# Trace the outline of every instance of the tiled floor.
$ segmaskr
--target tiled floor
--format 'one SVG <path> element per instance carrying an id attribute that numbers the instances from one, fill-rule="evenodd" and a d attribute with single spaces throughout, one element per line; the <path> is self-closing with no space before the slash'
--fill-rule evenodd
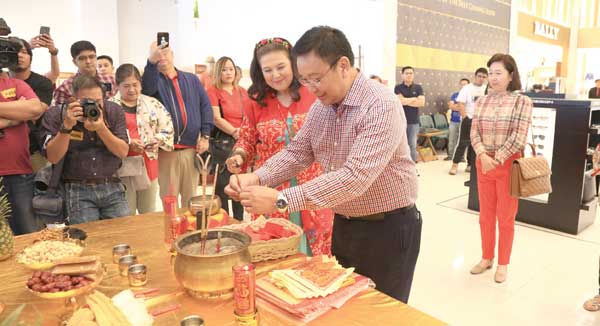
<path id="1" fill-rule="evenodd" d="M 452 325 L 468 326 L 521 325 L 569 326 L 574 325 L 600 325 L 600 312 L 594 313 L 585 311 L 582 307 L 584 301 L 598 292 L 598 264 L 600 252 L 600 220 L 577 236 L 566 235 L 539 228 L 533 228 L 525 224 L 517 224 L 515 232 L 515 239 L 507 283 L 497 284 L 493 281 L 494 269 L 477 276 L 469 275 L 469 269 L 481 258 L 478 214 L 467 211 L 465 197 L 469 190 L 462 183 L 469 178 L 462 164 L 457 176 L 448 176 L 449 162 L 440 160 L 417 165 L 420 175 L 418 207 L 422 211 L 424 222 L 421 249 L 411 293 L 409 304 Z"/>

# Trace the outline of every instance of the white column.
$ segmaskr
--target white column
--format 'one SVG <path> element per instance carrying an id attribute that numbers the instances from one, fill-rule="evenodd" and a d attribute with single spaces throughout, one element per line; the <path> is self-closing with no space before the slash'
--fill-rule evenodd
<path id="1" fill-rule="evenodd" d="M 382 59 L 383 65 L 383 73 L 381 77 L 388 82 L 388 86 L 393 87 L 396 83 L 396 55 L 397 33 L 397 25 L 398 9 L 397 0 L 384 0 L 384 14 L 383 21 L 384 19 L 383 38 L 383 55 Z"/>
<path id="2" fill-rule="evenodd" d="M 568 51 L 568 63 L 562 63 L 567 65 L 568 71 L 566 81 L 566 86 L 565 90 L 566 94 L 577 94 L 577 56 L 578 40 L 578 36 L 580 21 L 580 5 L 579 1 L 573 1 L 572 3 L 570 36 L 569 41 L 569 47 L 565 50 Z"/>

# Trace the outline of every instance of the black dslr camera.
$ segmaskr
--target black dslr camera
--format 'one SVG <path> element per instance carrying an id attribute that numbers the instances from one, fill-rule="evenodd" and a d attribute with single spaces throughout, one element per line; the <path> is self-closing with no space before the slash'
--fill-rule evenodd
<path id="1" fill-rule="evenodd" d="M 0 68 L 7 68 L 16 65 L 18 62 L 18 54 L 21 49 L 23 45 L 19 39 L 15 37 L 8 37 L 0 36 Z"/>
<path id="2" fill-rule="evenodd" d="M 83 117 L 91 120 L 96 121 L 99 119 L 100 115 L 100 108 L 97 102 L 91 99 L 84 99 L 80 100 L 81 107 L 83 108 Z"/>

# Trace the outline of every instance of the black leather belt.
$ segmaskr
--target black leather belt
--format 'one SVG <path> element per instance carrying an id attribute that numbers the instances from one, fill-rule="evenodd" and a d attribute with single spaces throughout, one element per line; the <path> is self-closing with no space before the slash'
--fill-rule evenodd
<path id="1" fill-rule="evenodd" d="M 80 179 L 64 179 L 62 180 L 66 183 L 72 183 L 88 185 L 96 185 L 110 183 L 119 183 L 122 181 L 117 177 L 104 177 L 106 178 L 102 178 Z"/>
<path id="2" fill-rule="evenodd" d="M 393 214 L 398 213 L 403 214 L 409 211 L 415 207 L 415 206 L 416 205 L 412 204 L 411 205 L 404 207 L 392 210 L 387 212 L 377 213 L 365 216 L 353 217 L 337 214 L 336 215 L 349 220 L 364 221 L 377 221 L 384 220 L 385 216 L 389 214 Z"/>

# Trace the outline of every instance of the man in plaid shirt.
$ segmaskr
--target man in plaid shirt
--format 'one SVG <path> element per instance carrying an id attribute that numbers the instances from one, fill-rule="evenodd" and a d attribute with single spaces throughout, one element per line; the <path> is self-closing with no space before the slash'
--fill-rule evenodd
<path id="1" fill-rule="evenodd" d="M 232 198 L 239 200 L 250 213 L 268 214 L 277 211 L 332 208 L 335 213 L 332 241 L 332 252 L 343 266 L 356 268 L 357 272 L 371 278 L 379 290 L 403 302 L 407 303 L 420 246 L 422 219 L 415 205 L 418 189 L 415 165 L 410 155 L 406 131 L 407 123 L 399 99 L 383 85 L 368 78 L 353 67 L 354 57 L 351 46 L 342 31 L 326 26 L 319 26 L 311 29 L 304 34 L 292 50 L 297 65 L 299 81 L 319 98 L 309 112 L 304 125 L 289 145 L 253 173 L 232 176 L 226 191 Z M 326 172 L 309 182 L 279 192 L 272 188 L 291 178 L 316 160 Z"/>
<path id="2" fill-rule="evenodd" d="M 78 72 L 73 76 L 63 82 L 55 91 L 53 96 L 55 105 L 60 104 L 67 103 L 70 98 L 74 98 L 72 87 L 73 81 L 76 77 L 82 74 L 88 75 L 93 77 L 97 77 L 104 87 L 105 98 L 112 98 L 117 92 L 116 82 L 113 76 L 99 73 L 97 70 L 97 66 L 96 47 L 90 42 L 85 40 L 76 42 L 72 45 L 70 49 L 74 64 L 78 67 Z"/>

